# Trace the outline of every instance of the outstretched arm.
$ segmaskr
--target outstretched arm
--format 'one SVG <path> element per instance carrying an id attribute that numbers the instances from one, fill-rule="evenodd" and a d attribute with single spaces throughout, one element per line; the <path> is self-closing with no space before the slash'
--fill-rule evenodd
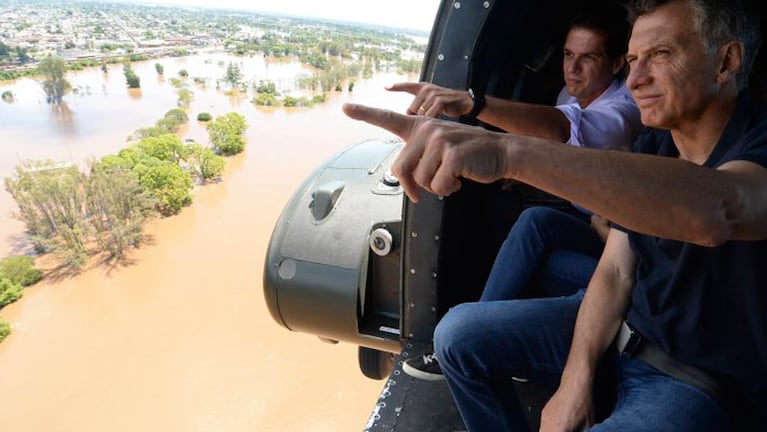
<path id="1" fill-rule="evenodd" d="M 570 133 L 570 123 L 566 116 L 559 110 L 549 106 L 518 102 L 487 96 L 485 108 L 478 115 L 479 120 L 513 134 L 540 137 L 554 141 L 563 142 L 568 140 Z M 415 97 L 407 110 L 408 114 L 420 114 L 430 117 L 437 117 L 443 114 L 449 117 L 456 118 L 469 113 L 474 105 L 467 91 L 450 89 L 425 82 L 406 82 L 391 85 L 386 89 L 393 91 L 409 93 Z"/>
<path id="2" fill-rule="evenodd" d="M 568 359 L 562 375 L 559 388 L 543 409 L 541 421 L 541 431 L 565 431 L 580 430 L 593 424 L 592 393 L 597 363 L 615 337 L 630 303 L 634 279 L 635 256 L 630 248 L 627 234 L 612 228 L 608 237 L 605 249 L 589 285 L 578 313 Z"/>
<path id="3" fill-rule="evenodd" d="M 753 240 L 767 238 L 767 224 L 762 223 L 767 217 L 767 169 L 753 163 L 742 161 L 729 162 L 715 170 L 677 159 L 621 152 L 575 148 L 547 140 L 490 132 L 483 129 L 419 116 L 409 116 L 359 105 L 346 104 L 343 110 L 353 119 L 362 120 L 390 131 L 407 142 L 392 168 L 410 198 L 417 203 L 420 187 L 436 195 L 448 195 L 460 188 L 460 177 L 487 183 L 503 178 L 516 179 L 579 204 L 616 223 L 638 232 L 708 246 L 718 245 L 727 240 Z"/>

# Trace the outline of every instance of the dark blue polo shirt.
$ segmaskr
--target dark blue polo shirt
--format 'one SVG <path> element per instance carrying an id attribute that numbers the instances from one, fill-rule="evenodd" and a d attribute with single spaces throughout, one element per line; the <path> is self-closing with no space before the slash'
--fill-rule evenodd
<path id="1" fill-rule="evenodd" d="M 645 337 L 672 357 L 710 372 L 739 390 L 755 397 L 763 415 L 767 412 L 767 240 L 753 241 L 729 241 L 718 247 L 704 247 L 627 231 L 631 246 L 637 257 L 636 280 L 627 321 Z M 746 160 L 767 168 L 767 115 L 753 104 L 748 96 L 740 95 L 736 108 L 721 138 L 704 166 L 714 168 L 732 160 Z M 637 140 L 634 151 L 678 158 L 679 153 L 668 131 L 652 130 Z"/>

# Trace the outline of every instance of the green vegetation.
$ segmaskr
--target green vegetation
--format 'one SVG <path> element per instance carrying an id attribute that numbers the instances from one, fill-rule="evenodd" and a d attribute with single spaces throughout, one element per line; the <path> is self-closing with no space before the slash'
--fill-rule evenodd
<path id="1" fill-rule="evenodd" d="M 164 74 L 164 68 L 162 64 L 158 63 L 155 64 L 155 69 L 159 76 Z"/>
<path id="2" fill-rule="evenodd" d="M 2 342 L 11 332 L 11 328 L 10 324 L 6 321 L 2 319 L 0 319 L 0 342 Z"/>
<path id="3" fill-rule="evenodd" d="M 0 308 L 12 303 L 21 298 L 23 294 L 21 285 L 10 280 L 6 278 L 0 278 Z"/>
<path id="4" fill-rule="evenodd" d="M 180 79 L 176 77 L 171 77 L 169 80 L 170 84 L 174 87 L 176 88 L 180 88 L 185 86 L 185 83 Z"/>
<path id="5" fill-rule="evenodd" d="M 110 256 L 120 258 L 128 248 L 138 246 L 143 238 L 143 227 L 147 219 L 153 215 L 156 202 L 151 194 L 145 190 L 139 183 L 137 175 L 126 167 L 107 163 L 94 163 L 91 167 L 91 171 L 86 184 L 86 206 L 96 242 L 101 250 L 109 252 Z"/>
<path id="6" fill-rule="evenodd" d="M 205 182 L 220 176 L 226 163 L 216 152 L 229 155 L 241 152 L 245 144 L 243 134 L 247 127 L 244 117 L 236 113 L 224 114 L 207 124 L 213 149 L 194 143 L 185 144 L 172 131 L 188 121 L 186 111 L 172 108 L 154 127 L 136 131 L 140 141 L 123 149 L 116 155 L 109 155 L 90 164 L 90 171 L 84 175 L 75 166 L 44 161 L 28 161 L 16 167 L 14 177 L 5 178 L 5 186 L 19 208 L 18 216 L 25 224 L 33 245 L 38 253 L 52 252 L 72 269 L 80 269 L 91 254 L 102 251 L 119 260 L 128 248 L 138 246 L 143 238 L 143 227 L 147 219 L 158 213 L 164 215 L 176 214 L 192 201 L 193 177 Z M 36 282 L 41 276 L 28 257 L 14 257 L 0 262 L 1 299 L 12 301 L 20 296 L 20 287 Z M 96 243 L 96 250 L 89 250 L 86 245 Z"/>
<path id="7" fill-rule="evenodd" d="M 85 247 L 86 226 L 83 215 L 84 191 L 84 177 L 75 166 L 57 165 L 49 161 L 24 162 L 16 168 L 16 178 L 5 178 L 5 186 L 19 207 L 19 218 L 25 223 L 33 245 L 38 252 L 52 252 L 62 258 L 66 264 L 76 269 L 81 267 L 87 257 Z"/>
<path id="8" fill-rule="evenodd" d="M 7 90 L 2 93 L 1 97 L 4 102 L 9 102 L 9 103 L 14 101 L 14 96 L 12 92 L 13 91 Z"/>
<path id="9" fill-rule="evenodd" d="M 178 75 L 183 78 L 185 78 L 189 75 L 187 70 L 186 69 L 182 69 L 178 71 Z"/>
<path id="10" fill-rule="evenodd" d="M 203 147 L 198 144 L 190 144 L 191 153 L 190 164 L 190 170 L 204 182 L 217 178 L 223 173 L 225 162 L 221 156 L 216 155 L 211 148 Z"/>
<path id="11" fill-rule="evenodd" d="M 33 258 L 25 255 L 7 257 L 0 262 L 0 309 L 5 306 L 21 298 L 23 294 L 23 287 L 31 285 L 39 281 L 42 277 L 42 272 L 34 267 L 34 262 Z M 6 321 L 0 319 L 0 343 L 11 333 L 11 325 Z"/>
<path id="12" fill-rule="evenodd" d="M 211 120 L 212 120 L 212 116 L 210 113 L 204 112 L 202 112 L 197 115 L 197 119 L 198 121 L 207 122 Z"/>
<path id="13" fill-rule="evenodd" d="M 191 102 L 194 98 L 194 92 L 187 88 L 180 88 L 177 92 L 177 98 L 178 96 L 177 102 L 178 106 L 183 107 L 187 109 Z"/>
<path id="14" fill-rule="evenodd" d="M 207 124 L 209 139 L 215 151 L 226 156 L 238 154 L 244 150 L 245 142 L 243 135 L 247 127 L 247 123 L 242 115 L 233 112 L 215 118 Z"/>
<path id="15" fill-rule="evenodd" d="M 43 75 L 44 79 L 42 84 L 46 97 L 47 103 L 56 105 L 61 103 L 64 95 L 71 89 L 71 84 L 65 79 L 66 65 L 63 59 L 51 56 L 43 60 L 38 67 L 38 71 Z"/>
<path id="16" fill-rule="evenodd" d="M 43 276 L 41 271 L 34 267 L 34 258 L 25 255 L 14 256 L 8 257 L 0 261 L 0 279 L 8 279 L 15 283 L 24 287 L 29 286 L 39 281 Z"/>
<path id="17" fill-rule="evenodd" d="M 125 63 L 123 66 L 123 70 L 126 81 L 129 88 L 140 88 L 140 78 L 131 67 L 130 63 Z"/>
<path id="18" fill-rule="evenodd" d="M 239 65 L 233 62 L 229 62 L 227 66 L 226 72 L 224 77 L 224 81 L 230 84 L 231 87 L 238 87 L 238 86 L 242 80 L 243 76 Z"/>
<path id="19" fill-rule="evenodd" d="M 156 137 L 177 132 L 180 126 L 188 122 L 188 117 L 186 113 L 183 109 L 176 108 L 166 112 L 163 118 L 157 121 L 153 127 L 138 129 L 128 140 L 140 140 L 151 137 Z"/>

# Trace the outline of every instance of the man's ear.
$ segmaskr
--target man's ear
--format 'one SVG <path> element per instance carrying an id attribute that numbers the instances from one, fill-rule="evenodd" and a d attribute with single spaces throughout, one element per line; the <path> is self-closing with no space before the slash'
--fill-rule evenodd
<path id="1" fill-rule="evenodd" d="M 717 82 L 724 83 L 728 81 L 737 79 L 737 75 L 742 66 L 744 47 L 742 42 L 738 41 L 732 41 L 722 45 L 719 50 L 721 64 L 717 76 Z"/>

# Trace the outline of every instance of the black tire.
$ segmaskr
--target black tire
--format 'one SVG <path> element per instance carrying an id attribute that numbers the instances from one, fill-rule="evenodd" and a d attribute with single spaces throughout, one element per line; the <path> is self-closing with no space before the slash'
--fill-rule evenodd
<path id="1" fill-rule="evenodd" d="M 394 356 L 390 353 L 366 347 L 358 347 L 358 361 L 361 372 L 368 378 L 376 380 L 381 380 L 387 378 L 391 373 L 394 368 Z"/>

